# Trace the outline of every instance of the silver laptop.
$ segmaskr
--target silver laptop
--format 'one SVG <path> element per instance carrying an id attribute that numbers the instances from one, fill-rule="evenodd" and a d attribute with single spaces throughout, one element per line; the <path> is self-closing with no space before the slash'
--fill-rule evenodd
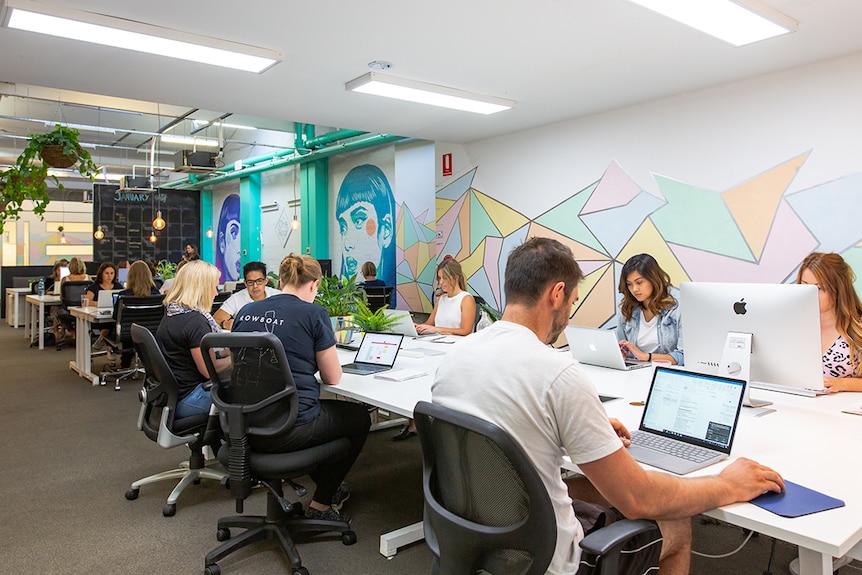
<path id="1" fill-rule="evenodd" d="M 635 369 L 650 366 L 651 362 L 641 362 L 623 358 L 616 335 L 613 331 L 608 330 L 575 326 L 568 326 L 565 331 L 570 351 L 576 360 L 584 364 L 623 370 Z"/>
<path id="2" fill-rule="evenodd" d="M 627 450 L 637 461 L 678 474 L 686 474 L 727 458 L 730 454 L 744 394 L 745 381 L 657 366 L 654 373 L 639 429 L 632 433 L 632 444 Z"/>
<path id="3" fill-rule="evenodd" d="M 403 334 L 395 334 L 371 332 L 366 332 L 363 337 L 353 363 L 342 365 L 343 372 L 348 373 L 362 375 L 377 373 L 391 369 L 394 364 L 404 338 Z"/>
<path id="4" fill-rule="evenodd" d="M 114 304 L 114 294 L 119 292 L 123 290 L 105 290 L 103 289 L 98 292 L 97 308 L 101 311 L 102 310 L 113 310 Z"/>
<path id="5" fill-rule="evenodd" d="M 403 335 L 407 337 L 419 338 L 430 337 L 440 337 L 439 333 L 432 333 L 420 335 L 417 331 L 410 312 L 403 310 L 397 310 L 385 309 L 383 313 L 388 317 L 396 317 L 397 321 L 389 328 L 390 332 Z"/>

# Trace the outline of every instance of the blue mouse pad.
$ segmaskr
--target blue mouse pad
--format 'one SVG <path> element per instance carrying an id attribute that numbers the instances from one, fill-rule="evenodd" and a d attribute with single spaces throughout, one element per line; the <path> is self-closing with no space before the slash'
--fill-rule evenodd
<path id="1" fill-rule="evenodd" d="M 766 510 L 781 516 L 791 518 L 845 506 L 844 501 L 831 497 L 819 492 L 785 480 L 785 491 L 781 493 L 768 492 L 759 496 L 750 502 Z"/>

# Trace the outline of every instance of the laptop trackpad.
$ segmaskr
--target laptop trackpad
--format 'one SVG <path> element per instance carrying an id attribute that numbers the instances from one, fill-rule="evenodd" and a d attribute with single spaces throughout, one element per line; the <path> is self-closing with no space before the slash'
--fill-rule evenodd
<path id="1" fill-rule="evenodd" d="M 638 462 L 650 465 L 654 467 L 682 475 L 706 466 L 702 463 L 688 461 L 663 453 L 650 449 L 635 445 L 631 445 L 627 448 L 630 455 Z M 711 462 L 717 461 L 713 459 Z"/>

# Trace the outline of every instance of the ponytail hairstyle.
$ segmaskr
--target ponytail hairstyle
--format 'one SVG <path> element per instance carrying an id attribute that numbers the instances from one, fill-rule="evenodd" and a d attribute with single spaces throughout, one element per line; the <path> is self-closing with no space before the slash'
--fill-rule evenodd
<path id="1" fill-rule="evenodd" d="M 279 272 L 280 286 L 286 286 L 299 287 L 322 278 L 322 270 L 318 261 L 310 256 L 291 253 L 280 262 Z"/>

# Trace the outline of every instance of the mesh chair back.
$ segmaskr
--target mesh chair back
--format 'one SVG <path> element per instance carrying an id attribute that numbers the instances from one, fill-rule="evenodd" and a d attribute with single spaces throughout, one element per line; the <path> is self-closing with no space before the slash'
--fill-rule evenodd
<path id="1" fill-rule="evenodd" d="M 157 330 L 165 312 L 163 302 L 165 295 L 157 295 L 142 297 L 124 295 L 117 298 L 117 333 L 121 344 L 125 347 L 133 347 L 134 343 L 131 334 L 132 325 L 137 324 L 153 332 Z"/>
<path id="2" fill-rule="evenodd" d="M 216 295 L 213 301 L 211 308 L 210 313 L 213 314 L 219 309 L 224 302 L 232 296 L 232 292 L 224 291 Z"/>
<path id="3" fill-rule="evenodd" d="M 556 541 L 556 519 L 547 491 L 524 450 L 504 431 L 497 426 L 477 418 L 426 402 L 420 402 L 415 406 L 414 413 L 423 451 L 423 488 L 425 500 L 425 532 L 427 542 L 435 556 L 435 571 L 443 575 L 465 575 L 483 571 L 497 575 L 537 575 L 545 573 L 553 555 Z"/>
<path id="4" fill-rule="evenodd" d="M 63 306 L 68 307 L 81 306 L 81 298 L 87 291 L 92 282 L 84 280 L 85 281 L 67 281 L 62 284 L 61 289 L 61 298 Z"/>
<path id="5" fill-rule="evenodd" d="M 164 357 L 152 331 L 143 325 L 132 324 L 130 328 L 131 338 L 146 373 L 145 380 L 143 386 L 147 406 L 139 423 L 142 430 L 152 441 L 157 441 L 162 411 L 166 408 L 170 408 L 167 424 L 169 430 L 174 431 L 174 415 L 178 399 L 178 385 L 172 372 Z"/>
<path id="6" fill-rule="evenodd" d="M 367 295 L 369 309 L 373 312 L 381 308 L 390 306 L 394 290 L 394 286 L 372 286 L 363 288 Z"/>

